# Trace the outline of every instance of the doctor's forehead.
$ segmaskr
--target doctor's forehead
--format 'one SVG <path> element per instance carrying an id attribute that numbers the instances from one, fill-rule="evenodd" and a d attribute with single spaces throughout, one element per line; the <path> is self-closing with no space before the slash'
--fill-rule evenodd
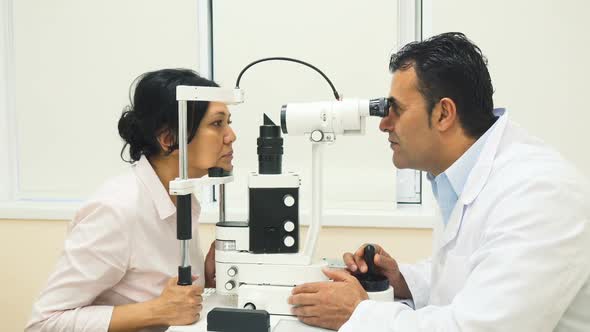
<path id="1" fill-rule="evenodd" d="M 418 80 L 415 72 L 413 67 L 402 70 L 398 70 L 393 73 L 392 80 L 390 88 L 390 96 L 396 99 L 401 102 L 409 101 L 409 100 L 414 98 L 421 97 L 420 91 L 418 85 Z"/>
<path id="2" fill-rule="evenodd" d="M 411 90 L 418 90 L 418 79 L 414 68 L 415 67 L 411 66 L 405 69 L 398 69 L 393 73 L 392 78 L 391 90 L 397 90 L 401 92 L 405 92 Z"/>

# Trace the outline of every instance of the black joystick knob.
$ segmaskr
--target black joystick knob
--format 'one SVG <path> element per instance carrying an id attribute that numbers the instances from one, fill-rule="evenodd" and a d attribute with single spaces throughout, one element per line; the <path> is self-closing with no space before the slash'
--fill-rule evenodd
<path id="1" fill-rule="evenodd" d="M 363 287 L 367 292 L 378 292 L 387 290 L 389 287 L 389 280 L 385 276 L 379 275 L 376 271 L 375 267 L 374 258 L 376 253 L 376 249 L 372 244 L 368 244 L 364 249 L 363 256 L 368 268 L 367 273 L 361 274 L 356 276 L 359 281 Z"/>
<path id="2" fill-rule="evenodd" d="M 368 279 L 371 280 L 375 279 L 377 276 L 375 270 L 374 260 L 375 254 L 375 248 L 373 245 L 369 244 L 365 247 L 364 252 L 364 259 L 368 267 L 367 276 Z"/>

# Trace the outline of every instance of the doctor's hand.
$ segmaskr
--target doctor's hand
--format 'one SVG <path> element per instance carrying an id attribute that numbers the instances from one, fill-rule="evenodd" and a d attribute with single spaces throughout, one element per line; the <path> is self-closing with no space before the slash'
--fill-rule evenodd
<path id="1" fill-rule="evenodd" d="M 199 320 L 202 309 L 203 297 L 202 299 L 203 287 L 194 284 L 189 286 L 183 286 L 177 285 L 178 277 L 168 279 L 166 286 L 159 297 L 151 301 L 153 306 L 152 307 L 153 316 L 157 319 L 160 325 L 186 325 L 191 324 Z M 193 283 L 198 277 L 192 276 Z"/>
<path id="2" fill-rule="evenodd" d="M 396 297 L 404 299 L 411 299 L 412 295 L 395 259 L 394 259 L 380 246 L 375 244 L 374 246 L 376 251 L 374 258 L 374 262 L 376 269 L 376 273 L 384 276 L 388 278 L 390 285 L 394 288 Z M 367 244 L 363 244 L 354 254 L 348 252 L 343 255 L 344 262 L 350 272 L 355 273 L 366 273 L 368 270 L 368 266 L 364 259 L 364 250 Z"/>
<path id="3" fill-rule="evenodd" d="M 215 240 L 211 244 L 208 252 L 205 259 L 205 265 L 204 269 L 205 273 L 205 288 L 216 288 L 216 283 L 215 250 Z"/>
<path id="4" fill-rule="evenodd" d="M 332 270 L 324 269 L 324 274 L 334 281 L 332 282 L 319 282 L 300 285 L 293 289 L 292 294 L 289 298 L 289 304 L 294 305 L 292 309 L 292 313 L 297 316 L 299 320 L 306 324 L 336 330 L 340 328 L 350 317 L 357 306 L 362 301 L 368 299 L 368 295 L 357 279 L 345 270 Z"/>

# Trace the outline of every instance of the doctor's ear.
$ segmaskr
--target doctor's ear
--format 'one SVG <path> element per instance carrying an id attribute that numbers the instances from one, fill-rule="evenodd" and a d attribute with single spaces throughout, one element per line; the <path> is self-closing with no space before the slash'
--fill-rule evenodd
<path id="1" fill-rule="evenodd" d="M 458 119 L 457 110 L 455 102 L 451 99 L 446 97 L 441 99 L 434 109 L 432 113 L 432 125 L 441 131 L 445 131 L 452 127 Z"/>

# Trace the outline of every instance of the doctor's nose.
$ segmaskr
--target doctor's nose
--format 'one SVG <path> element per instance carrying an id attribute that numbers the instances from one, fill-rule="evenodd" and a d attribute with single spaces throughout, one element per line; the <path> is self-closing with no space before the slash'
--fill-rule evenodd
<path id="1" fill-rule="evenodd" d="M 379 125 L 379 129 L 380 131 L 388 133 L 393 131 L 395 126 L 394 119 L 394 112 L 389 112 L 389 114 L 381 119 Z"/>

